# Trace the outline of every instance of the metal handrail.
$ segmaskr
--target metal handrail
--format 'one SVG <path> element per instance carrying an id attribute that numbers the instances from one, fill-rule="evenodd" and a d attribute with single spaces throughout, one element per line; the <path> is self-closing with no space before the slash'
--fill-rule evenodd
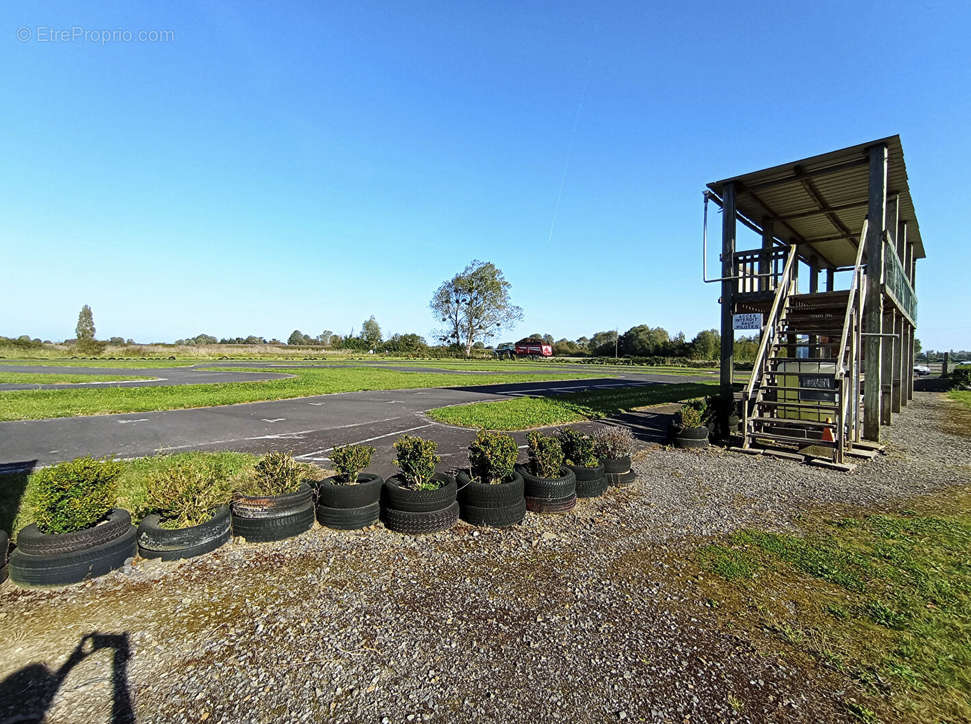
<path id="1" fill-rule="evenodd" d="M 756 382 L 761 370 L 768 347 L 769 338 L 774 335 L 774 331 L 778 316 L 783 305 L 784 298 L 788 296 L 792 280 L 792 271 L 797 255 L 797 245 L 790 245 L 786 262 L 782 275 L 783 283 L 779 284 L 766 322 L 766 326 L 761 340 L 759 349 L 753 365 L 752 374 L 745 392 L 746 401 L 750 399 Z"/>
<path id="2" fill-rule="evenodd" d="M 865 218 L 859 239 L 851 286 L 849 292 L 839 348 L 840 352 L 840 364 L 836 375 L 838 380 L 846 374 L 846 347 L 854 306 L 855 296 L 860 285 L 862 259 L 868 230 L 869 221 Z"/>

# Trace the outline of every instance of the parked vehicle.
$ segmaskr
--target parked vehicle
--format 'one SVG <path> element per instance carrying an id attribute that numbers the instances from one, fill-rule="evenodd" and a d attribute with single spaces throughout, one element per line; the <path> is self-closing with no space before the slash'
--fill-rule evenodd
<path id="1" fill-rule="evenodd" d="M 552 345 L 539 338 L 529 337 L 520 340 L 515 343 L 514 351 L 517 357 L 553 357 Z"/>
<path id="2" fill-rule="evenodd" d="M 498 344 L 494 352 L 495 356 L 500 360 L 505 358 L 512 359 L 516 356 L 515 344 L 510 342 Z"/>
<path id="3" fill-rule="evenodd" d="M 924 376 L 928 375 L 932 372 L 929 367 L 922 365 L 916 365 L 913 369 L 915 374 L 919 376 Z"/>

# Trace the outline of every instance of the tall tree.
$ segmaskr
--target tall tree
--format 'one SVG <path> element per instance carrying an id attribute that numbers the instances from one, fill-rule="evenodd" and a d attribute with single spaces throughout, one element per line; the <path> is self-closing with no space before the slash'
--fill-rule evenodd
<path id="1" fill-rule="evenodd" d="M 714 360 L 718 358 L 719 354 L 721 339 L 719 332 L 714 329 L 700 331 L 691 342 L 691 355 L 693 359 L 710 360 Z"/>
<path id="2" fill-rule="evenodd" d="M 436 291 L 429 305 L 445 326 L 440 338 L 442 342 L 464 347 L 466 356 L 471 356 L 471 351 L 476 341 L 486 342 L 497 334 L 500 329 L 522 319 L 522 309 L 512 304 L 510 297 L 510 284 L 504 277 L 503 272 L 490 262 L 473 260 L 463 271 L 441 285 Z"/>
<path id="3" fill-rule="evenodd" d="M 290 345 L 300 345 L 305 344 L 305 335 L 298 330 L 294 330 L 289 337 L 287 344 Z"/>
<path id="4" fill-rule="evenodd" d="M 380 327 L 373 314 L 369 319 L 363 322 L 361 330 L 361 338 L 367 343 L 368 347 L 373 349 L 381 343 L 382 337 Z"/>
<path id="5" fill-rule="evenodd" d="M 95 327 L 92 310 L 89 305 L 85 304 L 79 312 L 76 328 L 76 336 L 79 341 L 93 340 L 95 337 Z"/>

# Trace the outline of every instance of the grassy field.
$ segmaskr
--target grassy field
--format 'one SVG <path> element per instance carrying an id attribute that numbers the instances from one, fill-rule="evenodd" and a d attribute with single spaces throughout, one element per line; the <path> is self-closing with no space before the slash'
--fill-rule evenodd
<path id="1" fill-rule="evenodd" d="M 0 367 L 0 384 L 67 384 L 118 381 L 131 381 L 151 379 L 151 377 L 108 374 L 36 373 L 4 372 Z"/>
<path id="2" fill-rule="evenodd" d="M 699 564 L 705 572 L 698 581 L 710 605 L 720 609 L 733 633 L 743 630 L 756 639 L 765 639 L 775 654 L 794 656 L 850 676 L 859 686 L 859 699 L 846 701 L 848 711 L 861 721 L 959 722 L 971 720 L 971 504 L 971 486 L 910 504 L 912 509 L 892 514 L 862 514 L 832 518 L 806 517 L 796 535 L 746 529 L 699 551 Z"/>
<path id="3" fill-rule="evenodd" d="M 429 417 L 443 423 L 473 428 L 483 428 L 493 430 L 514 430 L 568 423 L 600 418 L 637 407 L 677 401 L 713 393 L 716 382 L 672 384 L 611 389 L 558 395 L 554 397 L 519 397 L 500 401 L 475 403 L 439 408 L 428 412 Z"/>
<path id="4" fill-rule="evenodd" d="M 196 364 L 199 360 L 174 360 L 160 359 L 130 360 L 84 359 L 0 359 L 0 372 L 3 365 L 28 366 L 59 367 L 107 368 L 128 369 L 144 369 L 186 367 Z"/>
<path id="5" fill-rule="evenodd" d="M 482 385 L 579 379 L 604 376 L 577 374 L 522 375 L 509 374 L 455 375 L 440 373 L 403 372 L 371 367 L 352 367 L 348 368 L 275 368 L 274 371 L 294 374 L 293 378 L 278 380 L 174 386 L 89 388 L 85 389 L 4 391 L 0 394 L 0 420 L 17 420 L 192 408 L 301 397 L 351 391 Z"/>
<path id="6" fill-rule="evenodd" d="M 951 398 L 957 401 L 971 410 L 971 391 L 954 390 L 949 393 Z"/>

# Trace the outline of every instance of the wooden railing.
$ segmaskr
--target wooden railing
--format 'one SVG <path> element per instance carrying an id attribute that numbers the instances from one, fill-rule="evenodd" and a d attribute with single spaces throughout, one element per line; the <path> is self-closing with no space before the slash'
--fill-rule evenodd
<path id="1" fill-rule="evenodd" d="M 778 247 L 771 249 L 760 249 L 737 252 L 733 254 L 733 267 L 736 280 L 736 294 L 744 294 L 776 290 L 783 277 L 787 251 L 784 247 Z"/>
<path id="2" fill-rule="evenodd" d="M 862 318 L 865 294 L 863 256 L 868 231 L 869 221 L 865 219 L 858 241 L 858 245 L 838 351 L 838 362 L 836 368 L 836 378 L 840 393 L 840 404 L 838 409 L 837 458 L 838 462 L 843 462 L 843 455 L 849 438 L 849 446 L 859 439 L 859 376 L 862 344 Z"/>

